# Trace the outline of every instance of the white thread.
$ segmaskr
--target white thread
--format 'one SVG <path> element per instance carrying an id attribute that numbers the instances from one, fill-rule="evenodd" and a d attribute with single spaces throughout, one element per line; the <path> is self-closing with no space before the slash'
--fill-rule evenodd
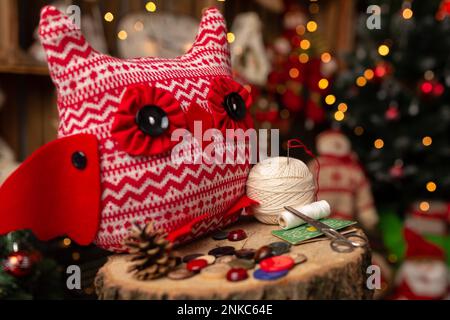
<path id="1" fill-rule="evenodd" d="M 305 163 L 297 159 L 293 158 L 278 157 L 269 158 L 257 164 L 251 170 L 247 182 L 247 196 L 260 203 L 252 208 L 253 213 L 258 220 L 267 224 L 278 224 L 278 217 L 284 210 L 284 206 L 300 207 L 312 203 L 315 195 L 315 185 L 313 176 Z"/>
<path id="2" fill-rule="evenodd" d="M 316 220 L 328 217 L 330 214 L 330 206 L 328 202 L 324 200 L 316 202 L 304 206 L 298 207 L 293 208 L 307 216 Z M 288 211 L 285 211 L 279 215 L 278 220 L 280 227 L 286 230 L 299 226 L 305 223 L 305 221 Z"/>

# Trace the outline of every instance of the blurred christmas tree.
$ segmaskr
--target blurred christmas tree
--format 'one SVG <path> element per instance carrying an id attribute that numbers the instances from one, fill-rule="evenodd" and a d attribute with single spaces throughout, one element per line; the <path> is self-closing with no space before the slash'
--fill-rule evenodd
<path id="1" fill-rule="evenodd" d="M 279 15 L 279 29 L 276 36 L 268 41 L 268 54 L 271 64 L 271 70 L 267 78 L 267 82 L 257 90 L 251 90 L 255 101 L 253 112 L 257 127 L 268 129 L 275 128 L 279 129 L 281 141 L 281 155 L 287 155 L 287 140 L 300 136 L 302 141 L 308 145 L 312 145 L 316 134 L 327 127 L 325 107 L 334 96 L 329 94 L 332 80 L 338 68 L 337 61 L 331 54 L 319 16 L 320 10 L 320 1 L 311 1 L 286 0 L 282 2 L 284 8 Z M 290 155 L 305 160 L 309 160 L 301 150 L 291 150 Z M 272 27 L 266 26 L 265 31 Z"/>
<path id="2" fill-rule="evenodd" d="M 355 54 L 346 59 L 348 70 L 342 73 L 335 83 L 334 89 L 340 93 L 338 98 L 344 102 L 332 116 L 339 121 L 352 139 L 355 148 L 366 168 L 373 182 L 373 188 L 379 204 L 392 204 L 406 206 L 420 199 L 424 201 L 421 206 L 421 211 L 427 211 L 428 200 L 445 200 L 450 198 L 450 168 L 446 160 L 450 158 L 450 148 L 449 144 L 450 130 L 450 1 L 446 0 L 412 1 L 383 0 L 375 2 L 381 10 L 379 29 L 370 29 L 366 23 L 369 16 L 365 12 L 372 3 L 362 1 L 361 8 L 364 13 L 359 21 Z"/>
<path id="3" fill-rule="evenodd" d="M 55 299 L 62 298 L 62 292 L 60 274 L 57 263 L 53 260 L 43 257 L 41 251 L 31 244 L 35 242 L 29 233 L 24 231 L 16 232 L 0 237 L 0 300 L 45 299 Z"/>

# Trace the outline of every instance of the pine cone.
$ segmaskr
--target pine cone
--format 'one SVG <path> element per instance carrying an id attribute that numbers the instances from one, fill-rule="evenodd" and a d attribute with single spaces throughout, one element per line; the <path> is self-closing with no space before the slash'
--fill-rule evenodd
<path id="1" fill-rule="evenodd" d="M 131 228 L 128 236 L 125 240 L 125 245 L 128 249 L 131 256 L 129 260 L 133 264 L 128 268 L 128 272 L 134 272 L 134 277 L 140 280 L 148 280 L 160 278 L 176 267 L 178 263 L 178 258 L 173 254 L 172 249 L 173 244 L 166 239 L 167 234 L 163 231 L 155 230 L 153 223 L 149 223 L 142 229 L 136 224 Z"/>

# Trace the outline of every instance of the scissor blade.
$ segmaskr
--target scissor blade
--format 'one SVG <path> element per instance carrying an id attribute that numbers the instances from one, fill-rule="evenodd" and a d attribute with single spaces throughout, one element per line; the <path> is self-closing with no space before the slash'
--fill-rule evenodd
<path id="1" fill-rule="evenodd" d="M 329 229 L 331 228 L 327 225 L 317 220 L 311 218 L 302 213 L 291 207 L 287 206 L 288 207 L 284 207 L 284 209 L 290 212 L 303 220 L 310 225 L 320 230 L 325 229 Z"/>

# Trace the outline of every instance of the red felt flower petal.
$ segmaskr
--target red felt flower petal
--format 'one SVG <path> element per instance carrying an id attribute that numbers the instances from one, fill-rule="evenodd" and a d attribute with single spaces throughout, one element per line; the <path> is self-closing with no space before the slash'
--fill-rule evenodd
<path id="1" fill-rule="evenodd" d="M 171 141 L 171 136 L 172 132 L 179 128 L 187 128 L 187 121 L 179 103 L 168 91 L 143 84 L 137 84 L 129 87 L 124 94 L 123 98 L 115 115 L 111 131 L 112 136 L 123 150 L 131 155 L 138 156 L 147 156 L 160 154 L 170 150 L 178 141 Z M 162 109 L 167 115 L 169 122 L 169 127 L 161 134 L 157 136 L 152 136 L 142 131 L 136 122 L 136 116 L 143 106 L 156 106 Z"/>
<path id="2" fill-rule="evenodd" d="M 227 129 L 241 129 L 245 130 L 253 127 L 253 121 L 250 114 L 249 109 L 252 103 L 252 98 L 250 92 L 241 85 L 230 78 L 222 77 L 216 77 L 211 82 L 208 95 L 208 100 L 209 106 L 213 114 L 213 121 L 214 127 L 220 130 L 225 135 Z M 245 103 L 247 112 L 244 118 L 240 120 L 236 120 L 230 117 L 225 108 L 224 103 L 225 98 L 231 93 L 235 93 L 239 94 Z"/>

